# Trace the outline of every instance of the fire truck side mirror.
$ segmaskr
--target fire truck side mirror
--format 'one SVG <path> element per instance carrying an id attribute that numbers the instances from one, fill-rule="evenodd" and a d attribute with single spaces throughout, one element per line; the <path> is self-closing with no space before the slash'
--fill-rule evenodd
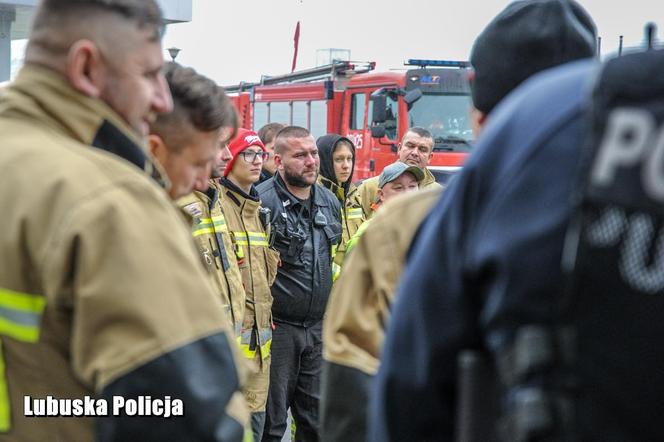
<path id="1" fill-rule="evenodd" d="M 408 110 L 410 110 L 413 104 L 422 97 L 422 93 L 420 89 L 413 89 L 405 94 L 404 98 L 404 102 L 406 103 Z"/>
<path id="2" fill-rule="evenodd" d="M 383 138 L 386 134 L 386 130 L 384 124 L 381 124 L 377 125 L 371 126 L 371 136 L 374 138 Z"/>
<path id="3" fill-rule="evenodd" d="M 373 107 L 372 117 L 372 121 L 373 125 L 383 123 L 387 120 L 387 105 L 386 96 L 382 94 L 378 95 L 379 94 L 373 95 L 373 93 L 371 98 Z"/>

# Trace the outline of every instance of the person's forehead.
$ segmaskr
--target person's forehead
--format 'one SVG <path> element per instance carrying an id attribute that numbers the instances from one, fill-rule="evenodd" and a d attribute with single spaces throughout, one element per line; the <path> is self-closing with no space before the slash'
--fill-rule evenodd
<path id="1" fill-rule="evenodd" d="M 126 43 L 128 43 L 123 50 L 126 62 L 143 67 L 156 69 L 161 67 L 164 63 L 161 40 L 153 38 L 153 33 L 147 30 L 133 29 L 127 32 Z"/>
<path id="2" fill-rule="evenodd" d="M 404 144 L 407 143 L 418 145 L 432 146 L 433 140 L 430 138 L 421 136 L 413 132 L 408 132 L 405 136 L 403 142 Z"/>
<path id="3" fill-rule="evenodd" d="M 292 137 L 288 139 L 287 145 L 293 149 L 302 150 L 317 149 L 313 136 L 306 137 L 301 137 L 296 138 Z"/>

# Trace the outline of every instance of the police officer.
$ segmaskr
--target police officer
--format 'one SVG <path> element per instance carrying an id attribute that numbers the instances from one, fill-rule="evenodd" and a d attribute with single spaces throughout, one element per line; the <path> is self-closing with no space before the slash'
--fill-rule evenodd
<path id="1" fill-rule="evenodd" d="M 255 441 L 261 441 L 265 419 L 265 409 L 268 393 L 270 361 L 270 350 L 272 343 L 272 296 L 270 290 L 276 276 L 279 253 L 269 246 L 267 230 L 271 215 L 269 209 L 261 208 L 261 203 L 254 185 L 259 179 L 263 160 L 267 157 L 267 153 L 260 139 L 254 131 L 240 128 L 236 137 L 228 146 L 233 158 L 227 165 L 220 181 L 222 193 L 220 200 L 227 224 L 233 238 L 234 246 L 233 252 L 237 260 L 246 294 L 246 306 L 240 336 L 240 344 L 243 354 L 250 366 L 250 373 L 243 391 L 252 415 L 252 428 Z"/>
<path id="2" fill-rule="evenodd" d="M 442 189 L 428 189 L 405 198 L 396 199 L 379 211 L 358 242 L 331 296 L 324 329 L 325 359 L 322 385 L 323 395 L 321 408 L 323 429 L 329 441 L 344 440 L 361 440 L 366 431 L 366 415 L 354 409 L 352 414 L 347 411 L 352 403 L 368 402 L 370 381 L 378 369 L 382 344 L 397 286 L 412 239 L 426 215 L 440 195 Z M 551 1 L 520 2 L 510 5 L 493 20 L 476 39 L 470 59 L 474 69 L 474 79 L 471 84 L 474 107 L 472 114 L 476 136 L 492 117 L 494 108 L 521 82 L 542 69 L 582 57 L 591 57 L 594 53 L 592 37 L 595 27 L 578 5 L 571 3 L 574 13 L 562 8 L 558 0 Z M 543 16 L 556 27 L 544 32 L 525 32 L 533 21 L 537 22 Z M 520 58 L 520 63 L 505 64 L 501 59 Z M 566 41 L 564 49 L 552 56 L 561 41 Z M 510 34 L 509 29 L 523 29 L 517 34 Z M 502 58 L 495 59 L 499 47 Z M 524 52 L 523 47 L 529 47 L 532 51 Z"/>
<path id="3" fill-rule="evenodd" d="M 306 129 L 294 126 L 283 128 L 277 135 L 275 145 L 275 159 L 278 173 L 271 179 L 259 185 L 258 190 L 263 205 L 271 210 L 272 216 L 271 228 L 274 246 L 280 253 L 281 262 L 272 291 L 274 297 L 273 312 L 275 327 L 273 334 L 272 359 L 264 441 L 280 441 L 286 427 L 287 410 L 290 406 L 297 428 L 295 440 L 314 441 L 319 439 L 318 426 L 319 377 L 322 359 L 321 330 L 323 315 L 332 284 L 332 253 L 341 236 L 340 213 L 341 209 L 338 199 L 328 190 L 316 183 L 319 167 L 318 150 L 313 138 Z"/>
<path id="4" fill-rule="evenodd" d="M 183 221 L 165 192 L 145 173 L 149 163 L 143 149 L 149 121 L 157 114 L 171 111 L 172 103 L 162 70 L 162 16 L 155 1 L 121 0 L 75 2 L 58 0 L 43 0 L 36 11 L 23 69 L 0 99 L 0 116 L 2 185 L 0 189 L 0 331 L 2 376 L 0 380 L 0 440 L 14 441 L 75 440 L 186 440 L 190 438 L 241 441 L 244 429 L 228 407 L 238 384 L 230 334 L 222 306 L 205 276 Z M 167 397 L 183 401 L 183 415 L 171 418 L 130 416 L 128 408 L 113 414 L 114 398 L 165 401 Z M 58 399 L 60 418 L 26 418 L 25 401 L 47 398 Z M 104 401 L 93 409 L 106 417 L 67 417 L 67 399 L 86 400 Z"/>
<path id="5" fill-rule="evenodd" d="M 599 346 L 587 355 L 594 359 L 596 373 L 585 372 L 588 378 L 563 381 L 563 377 L 540 377 L 535 362 L 541 362 L 540 369 L 554 373 L 554 366 L 564 361 L 572 348 L 562 332 L 529 332 L 523 336 L 539 345 L 521 347 L 530 350 L 516 358 L 514 343 L 520 329 L 527 324 L 549 325 L 561 319 L 565 284 L 561 268 L 566 233 L 573 213 L 572 197 L 588 123 L 583 114 L 588 102 L 590 80 L 597 75 L 597 65 L 591 61 L 581 61 L 544 72 L 526 83 L 497 107 L 476 148 L 456 180 L 451 183 L 421 230 L 397 296 L 377 378 L 377 394 L 372 404 L 371 440 L 401 440 L 405 438 L 451 440 L 455 431 L 457 358 L 462 349 L 486 350 L 499 367 L 502 379 L 511 383 L 526 379 L 534 385 L 577 385 L 582 422 L 577 437 L 559 440 L 657 440 L 643 436 L 658 425 L 632 425 L 636 414 L 622 413 L 636 403 L 618 395 L 626 387 L 607 379 L 635 379 L 636 372 L 616 370 L 616 361 L 623 366 L 626 359 L 639 366 L 646 362 L 622 352 L 622 344 L 609 351 L 615 335 L 605 329 L 620 330 L 621 323 L 590 322 L 585 325 L 593 329 L 587 337 Z M 548 414 L 561 403 L 556 396 L 545 399 L 540 389 L 522 389 L 514 383 L 505 397 L 505 440 L 532 440 L 534 428 L 543 437 L 552 437 L 550 423 L 562 427 L 566 417 L 576 411 Z M 600 290 L 606 297 L 592 306 L 603 310 L 617 286 L 607 286 Z M 654 405 L 632 407 L 644 421 Z M 648 429 L 638 437 L 622 432 L 627 428 Z M 610 356 L 604 360 L 594 358 L 602 347 Z M 409 397 L 408 406 L 394 398 Z M 635 317 L 629 317 L 629 324 L 640 323 Z M 613 272 L 605 267 L 603 274 L 606 278 Z"/>

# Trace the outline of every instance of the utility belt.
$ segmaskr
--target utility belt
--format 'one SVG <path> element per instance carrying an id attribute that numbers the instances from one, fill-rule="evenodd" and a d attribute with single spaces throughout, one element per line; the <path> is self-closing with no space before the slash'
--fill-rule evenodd
<path id="1" fill-rule="evenodd" d="M 483 351 L 463 351 L 458 358 L 458 391 L 456 425 L 456 442 L 491 442 L 495 441 L 524 442 L 546 441 L 551 442 L 573 441 L 574 401 L 578 388 L 571 370 L 574 359 L 574 334 L 570 327 L 553 328 L 546 326 L 530 325 L 519 328 L 512 342 L 495 359 Z"/>

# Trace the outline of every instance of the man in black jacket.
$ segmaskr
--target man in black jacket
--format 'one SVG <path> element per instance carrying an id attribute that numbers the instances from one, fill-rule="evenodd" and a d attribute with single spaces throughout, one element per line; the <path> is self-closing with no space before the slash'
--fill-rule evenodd
<path id="1" fill-rule="evenodd" d="M 322 360 L 321 328 L 323 316 L 332 284 L 332 264 L 333 252 L 341 237 L 341 208 L 338 199 L 328 190 L 316 183 L 320 164 L 315 140 L 305 128 L 291 126 L 280 130 L 275 141 L 275 160 L 278 174 L 257 187 L 263 205 L 271 210 L 271 242 L 280 253 L 282 262 L 272 289 L 274 326 L 272 349 L 272 361 L 266 420 L 263 441 L 280 441 L 286 428 L 287 410 L 290 406 L 297 427 L 296 440 L 318 441 L 318 425 L 319 382 Z"/>

